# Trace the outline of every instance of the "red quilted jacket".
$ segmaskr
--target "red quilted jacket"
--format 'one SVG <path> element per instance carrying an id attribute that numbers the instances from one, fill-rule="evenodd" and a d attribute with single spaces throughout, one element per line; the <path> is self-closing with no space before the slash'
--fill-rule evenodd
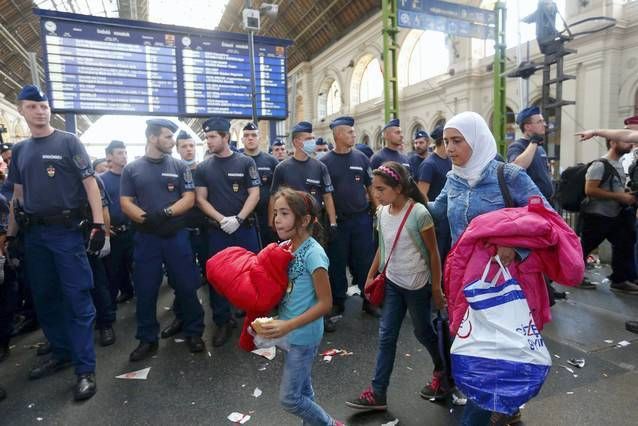
<path id="1" fill-rule="evenodd" d="M 240 247 L 230 247 L 219 252 L 207 261 L 206 270 L 208 282 L 234 306 L 245 311 L 246 313 L 239 344 L 242 349 L 249 351 L 254 349 L 253 338 L 246 330 L 255 318 L 267 315 L 281 300 L 286 290 L 288 283 L 288 266 L 293 256 L 286 246 L 271 243 L 257 254 Z"/>

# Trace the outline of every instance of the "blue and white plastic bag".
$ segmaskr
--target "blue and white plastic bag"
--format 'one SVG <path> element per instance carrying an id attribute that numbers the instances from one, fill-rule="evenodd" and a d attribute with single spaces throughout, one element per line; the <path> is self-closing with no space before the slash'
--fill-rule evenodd
<path id="1" fill-rule="evenodd" d="M 524 294 L 518 282 L 512 278 L 498 257 L 494 257 L 500 268 L 490 283 L 487 279 L 492 259 L 487 264 L 481 279 L 467 285 L 463 290 L 469 305 L 451 347 L 452 373 L 456 384 L 467 397 L 482 408 L 511 415 L 522 405 L 539 393 L 551 366 L 551 358 L 542 337 L 536 327 Z M 502 285 L 495 285 L 502 273 L 505 281 Z"/>

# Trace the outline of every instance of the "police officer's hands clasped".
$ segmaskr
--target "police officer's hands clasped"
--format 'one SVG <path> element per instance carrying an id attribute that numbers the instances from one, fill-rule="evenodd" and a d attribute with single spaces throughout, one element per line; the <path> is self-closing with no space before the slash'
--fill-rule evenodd
<path id="1" fill-rule="evenodd" d="M 106 234 L 104 224 L 94 223 L 91 227 L 87 251 L 91 254 L 98 255 L 104 246 L 106 239 Z"/>
<path id="2" fill-rule="evenodd" d="M 224 217 L 220 222 L 220 226 L 223 231 L 230 235 L 234 233 L 238 229 L 241 224 L 239 218 L 236 216 L 230 216 L 228 217 Z"/>
<path id="3" fill-rule="evenodd" d="M 151 213 L 145 213 L 143 216 L 145 219 L 143 223 L 145 225 L 147 225 L 152 228 L 158 228 L 166 222 L 170 218 L 163 210 Z"/>

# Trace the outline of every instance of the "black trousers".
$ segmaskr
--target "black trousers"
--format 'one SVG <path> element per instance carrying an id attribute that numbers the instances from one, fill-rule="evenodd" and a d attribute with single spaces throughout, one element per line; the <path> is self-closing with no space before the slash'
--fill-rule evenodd
<path id="1" fill-rule="evenodd" d="M 134 295 L 134 290 L 131 279 L 133 264 L 133 230 L 128 230 L 111 238 L 111 253 L 104 258 L 104 264 L 109 283 L 109 287 L 112 299 L 114 304 L 119 291 L 124 294 Z"/>
<path id="2" fill-rule="evenodd" d="M 588 255 L 606 239 L 612 244 L 612 273 L 609 279 L 614 283 L 619 283 L 626 280 L 631 281 L 636 279 L 635 267 L 633 266 L 634 258 L 634 246 L 636 238 L 635 231 L 635 218 L 633 209 L 625 209 L 616 217 L 610 217 L 585 213 L 581 213 L 581 241 L 585 264 Z"/>

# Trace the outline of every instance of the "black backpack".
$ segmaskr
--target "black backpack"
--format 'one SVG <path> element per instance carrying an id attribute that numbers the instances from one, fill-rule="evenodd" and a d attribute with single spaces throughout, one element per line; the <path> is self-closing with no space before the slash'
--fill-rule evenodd
<path id="1" fill-rule="evenodd" d="M 614 167 L 608 160 L 601 158 L 585 164 L 578 164 L 568 168 L 561 173 L 557 191 L 555 196 L 563 210 L 574 212 L 579 212 L 582 204 L 586 197 L 585 190 L 586 172 L 594 161 L 601 161 L 605 167 L 601 181 L 601 184 L 609 179 L 613 174 L 623 181 Z"/>
<path id="2" fill-rule="evenodd" d="M 628 186 L 631 192 L 638 192 L 638 158 L 635 158 L 629 167 L 628 172 Z"/>

